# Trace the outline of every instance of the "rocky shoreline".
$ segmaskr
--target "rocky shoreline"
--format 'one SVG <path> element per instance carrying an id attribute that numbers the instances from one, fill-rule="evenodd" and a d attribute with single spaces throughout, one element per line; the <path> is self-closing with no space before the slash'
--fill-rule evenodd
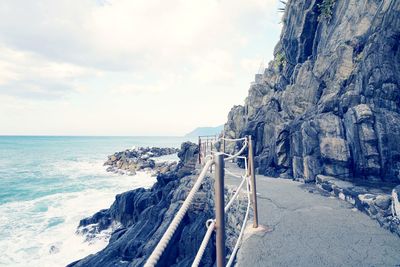
<path id="1" fill-rule="evenodd" d="M 177 164 L 177 162 L 162 161 L 158 162 L 155 159 L 165 156 L 176 154 L 180 151 L 178 148 L 170 148 L 148 147 L 135 147 L 135 148 L 124 150 L 126 151 L 117 152 L 112 155 L 108 156 L 108 160 L 104 164 L 104 166 L 108 166 L 106 170 L 109 172 L 131 175 L 135 175 L 137 171 L 147 171 L 151 172 L 155 175 L 159 173 L 165 173 L 174 169 Z"/>
<path id="2" fill-rule="evenodd" d="M 189 192 L 198 174 L 196 167 L 199 150 L 196 144 L 188 142 L 182 144 L 178 154 L 180 161 L 168 171 L 157 174 L 157 181 L 151 189 L 140 188 L 117 195 L 115 200 L 111 207 L 100 211 L 90 217 L 81 220 L 77 232 L 84 235 L 89 242 L 104 231 L 111 231 L 111 237 L 106 248 L 95 254 L 70 264 L 69 267 L 88 266 L 97 266 L 101 267 L 114 266 L 142 266 L 159 241 Z M 209 219 L 214 217 L 214 198 L 213 181 L 212 177 L 206 177 L 200 189 L 196 194 L 195 199 L 159 262 L 159 266 L 188 266 L 192 263 L 206 231 L 205 223 Z M 227 242 L 227 254 L 231 252 L 238 234 L 238 226 L 244 213 L 245 200 L 241 199 L 231 207 L 239 211 L 228 217 Z M 215 257 L 214 236 L 208 245 L 201 262 L 201 266 L 214 266 Z M 124 158 L 127 152 L 114 157 L 110 156 L 109 163 L 115 163 Z"/>
<path id="3" fill-rule="evenodd" d="M 287 178 L 312 184 L 326 191 L 326 195 L 336 196 L 350 203 L 376 220 L 385 228 L 399 235 L 400 201 L 400 92 L 400 1 L 331 1 L 313 0 L 309 1 L 287 1 L 282 19 L 283 27 L 281 37 L 274 51 L 275 58 L 263 72 L 256 75 L 243 106 L 234 106 L 228 116 L 228 120 L 224 127 L 224 136 L 228 138 L 239 138 L 249 134 L 253 137 L 254 143 L 256 172 L 267 176 Z M 158 166 L 149 151 L 128 150 L 111 155 L 106 163 L 108 171 L 133 175 L 139 170 L 158 170 L 156 184 L 150 189 L 141 188 L 120 194 L 110 208 L 101 211 L 81 221 L 79 227 L 82 233 L 94 235 L 116 225 L 108 246 L 101 251 L 69 265 L 74 266 L 141 266 L 147 259 L 181 205 L 196 177 L 196 158 L 199 152 L 196 144 L 183 143 L 178 155 L 181 161 L 174 165 Z M 204 236 L 206 220 L 213 217 L 214 209 L 212 179 L 206 179 L 195 200 L 162 257 L 160 266 L 189 266 Z M 214 266 L 215 246 L 210 241 L 200 266 Z M 226 146 L 227 153 L 233 153 L 237 144 L 233 143 Z M 367 186 L 359 186 L 360 181 Z"/>

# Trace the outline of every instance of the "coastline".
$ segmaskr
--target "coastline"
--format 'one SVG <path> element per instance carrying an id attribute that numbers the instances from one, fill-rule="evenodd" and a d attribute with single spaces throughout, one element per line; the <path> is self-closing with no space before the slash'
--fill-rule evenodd
<path id="1" fill-rule="evenodd" d="M 199 166 L 197 162 L 199 150 L 196 143 L 184 142 L 178 154 L 180 161 L 174 168 L 166 172 L 157 174 L 157 182 L 149 189 L 140 188 L 135 190 L 131 190 L 117 195 L 116 199 L 110 208 L 101 210 L 91 216 L 80 221 L 78 229 L 90 237 L 94 237 L 103 231 L 118 226 L 112 234 L 108 245 L 96 254 L 90 255 L 75 262 L 70 263 L 67 267 L 98 266 L 142 266 L 153 251 L 191 189 L 198 176 Z M 179 225 L 165 251 L 159 261 L 159 266 L 190 266 L 207 230 L 205 224 L 207 220 L 214 217 L 214 182 L 213 175 L 208 172 L 199 190 L 195 195 L 195 200 Z M 229 255 L 232 251 L 239 233 L 240 223 L 244 215 L 246 203 L 240 196 L 238 201 L 233 202 L 231 208 L 237 212 L 227 215 L 227 254 Z M 215 266 L 215 242 L 209 242 L 201 260 L 201 266 Z M 237 186 L 228 186 L 226 195 L 232 195 Z"/>
<path id="2" fill-rule="evenodd" d="M 3 252 L 0 258 L 0 265 L 25 266 L 42 266 L 51 265 L 64 266 L 73 261 L 100 250 L 108 244 L 108 236 L 104 235 L 91 244 L 84 242 L 85 237 L 74 234 L 79 220 L 99 210 L 111 205 L 117 194 L 140 187 L 150 188 L 157 179 L 148 173 L 140 171 L 134 176 L 129 176 L 106 172 L 106 168 L 102 165 L 107 159 L 106 155 L 121 148 L 143 145 L 156 145 L 165 147 L 179 145 L 184 138 L 158 138 L 150 137 L 142 139 L 135 137 L 124 138 L 54 137 L 0 137 L 0 168 L 0 186 L 7 191 L 0 190 L 0 212 L 5 215 L 0 218 L 0 247 Z"/>

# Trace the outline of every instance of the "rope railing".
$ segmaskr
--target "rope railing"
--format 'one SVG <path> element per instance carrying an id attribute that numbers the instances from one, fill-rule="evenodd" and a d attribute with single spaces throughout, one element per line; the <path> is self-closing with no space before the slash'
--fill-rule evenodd
<path id="1" fill-rule="evenodd" d="M 248 139 L 246 137 L 234 139 L 222 137 L 221 137 L 218 139 L 219 141 L 222 140 L 235 142 L 240 141 L 244 141 Z"/>
<path id="2" fill-rule="evenodd" d="M 241 182 L 235 191 L 234 195 L 231 198 L 228 203 L 225 207 L 225 212 L 228 212 L 229 209 L 233 203 L 236 199 L 239 194 L 240 191 L 244 184 L 247 180 L 247 176 L 244 176 Z"/>
<path id="3" fill-rule="evenodd" d="M 248 143 L 247 141 L 248 140 L 244 141 L 244 145 L 242 147 L 236 154 L 229 156 L 224 159 L 226 161 L 236 158 L 242 154 L 247 147 Z"/>
<path id="4" fill-rule="evenodd" d="M 207 223 L 210 222 L 210 224 L 206 226 L 208 228 L 206 233 L 203 239 L 197 254 L 192 264 L 192 267 L 196 267 L 199 266 L 201 260 L 206 248 L 208 243 L 215 228 L 216 221 L 214 220 L 208 220 Z"/>
<path id="5" fill-rule="evenodd" d="M 198 190 L 200 188 L 201 184 L 204 179 L 208 169 L 213 163 L 213 160 L 207 161 L 198 178 L 181 207 L 170 224 L 163 236 L 150 256 L 144 266 L 148 267 L 155 266 L 168 244 L 176 230 L 182 220 L 194 198 L 195 194 Z"/>
<path id="6" fill-rule="evenodd" d="M 238 239 L 233 250 L 228 262 L 226 266 L 229 267 L 231 266 L 234 260 L 241 241 L 244 233 L 245 226 L 246 226 L 249 214 L 251 200 L 250 202 L 250 182 L 247 176 L 247 178 L 246 178 L 247 184 L 246 182 L 247 188 L 247 207 L 246 212 L 241 229 L 240 233 L 239 234 Z"/>
<path id="7" fill-rule="evenodd" d="M 243 147 L 239 152 L 234 155 L 229 154 L 225 153 L 219 153 L 223 155 L 228 156 L 225 161 L 230 158 L 243 158 L 245 163 L 245 171 L 244 175 L 240 175 L 232 173 L 226 168 L 223 170 L 234 177 L 242 179 L 241 183 L 239 185 L 234 192 L 235 192 L 226 205 L 224 209 L 225 214 L 229 209 L 237 198 L 243 186 L 246 181 L 247 188 L 249 188 L 248 174 L 247 163 L 247 158 L 239 155 L 243 152 L 247 145 L 246 139 L 231 140 L 236 141 L 245 140 Z M 203 254 L 211 236 L 212 231 L 215 226 L 215 220 L 211 220 L 213 221 L 212 225 L 208 226 L 208 229 L 203 239 L 197 254 L 193 263 L 191 267 L 197 267 L 201 260 Z M 237 249 L 234 249 L 226 266 L 230 266 L 232 263 L 237 251 Z M 241 234 L 239 234 L 238 239 L 234 247 L 237 248 L 241 240 Z M 250 206 L 249 207 L 250 201 L 250 196 L 248 193 L 248 206 L 246 212 L 248 214 Z M 244 229 L 245 224 L 247 223 L 247 217 L 246 215 L 241 229 Z"/>
<path id="8" fill-rule="evenodd" d="M 225 172 L 232 176 L 236 178 L 242 179 L 243 177 L 243 175 L 234 173 L 230 171 L 226 168 L 225 167 Z"/>
<path id="9" fill-rule="evenodd" d="M 220 153 L 223 153 L 228 156 L 234 156 L 231 154 L 225 153 L 225 146 L 226 148 L 225 142 L 238 142 L 242 141 L 247 142 L 248 137 L 236 138 L 227 138 L 223 136 L 222 137 L 212 136 L 214 135 L 209 136 L 205 135 L 206 136 L 198 136 L 199 140 L 198 142 L 200 150 L 199 157 L 199 163 L 201 163 L 203 158 L 207 155 L 211 154 L 216 151 L 213 151 L 213 146 L 218 142 L 224 143 L 223 144 L 223 151 Z M 239 151 L 239 152 L 235 154 L 233 155 L 239 154 L 239 155 L 244 151 Z M 230 160 L 234 158 L 236 157 L 231 157 L 226 160 Z M 243 150 L 246 148 L 242 147 Z"/>
<path id="10" fill-rule="evenodd" d="M 212 171 L 212 166 L 215 165 L 216 173 L 215 171 L 216 211 L 216 219 L 210 219 L 206 221 L 207 230 L 192 264 L 195 267 L 199 266 L 203 255 L 214 230 L 217 232 L 216 240 L 217 258 L 217 267 L 231 266 L 233 262 L 240 244 L 248 219 L 250 206 L 251 202 L 253 202 L 253 206 L 255 218 L 254 225 L 257 225 L 257 210 L 254 202 L 255 190 L 255 181 L 253 161 L 252 148 L 252 143 L 250 137 L 236 139 L 222 138 L 217 139 L 233 142 L 244 141 L 241 149 L 236 154 L 220 153 L 213 153 L 210 148 L 210 154 L 204 156 L 206 161 L 202 169 L 200 174 L 182 205 L 154 250 L 146 262 L 145 267 L 155 266 L 162 255 L 172 237 L 187 211 L 202 183 L 208 170 Z M 226 265 L 225 264 L 225 215 L 238 197 L 244 185 L 246 183 L 247 199 L 247 207 L 242 226 L 233 250 Z M 227 204 L 224 207 L 223 187 L 224 189 L 224 174 L 225 172 L 234 177 L 242 179 Z M 244 174 L 242 175 L 230 172 L 225 166 L 224 162 L 236 158 L 243 158 L 245 165 Z M 249 157 L 241 156 L 247 147 L 249 148 Z M 200 155 L 203 144 L 199 137 L 199 141 Z M 208 139 L 205 147 L 208 147 Z M 251 194 L 253 197 L 253 201 L 251 199 Z"/>

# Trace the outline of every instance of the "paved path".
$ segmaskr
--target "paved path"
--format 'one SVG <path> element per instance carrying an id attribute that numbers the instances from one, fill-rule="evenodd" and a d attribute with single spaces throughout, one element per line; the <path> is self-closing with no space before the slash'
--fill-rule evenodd
<path id="1" fill-rule="evenodd" d="M 257 180 L 259 219 L 261 225 L 270 231 L 254 231 L 250 226 L 246 232 L 246 236 L 237 255 L 237 266 L 253 267 L 260 266 L 305 266 L 309 267 L 316 266 L 400 266 L 400 238 L 380 227 L 377 222 L 373 220 L 366 215 L 354 209 L 346 202 L 331 197 L 321 196 L 315 188 L 289 180 L 269 178 L 258 175 Z M 227 185 L 236 184 L 232 178 L 227 177 Z"/>

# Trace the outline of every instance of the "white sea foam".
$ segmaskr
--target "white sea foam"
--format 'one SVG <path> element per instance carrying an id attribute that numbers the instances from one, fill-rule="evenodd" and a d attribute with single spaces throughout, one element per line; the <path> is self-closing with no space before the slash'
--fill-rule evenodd
<path id="1" fill-rule="evenodd" d="M 0 266 L 62 266 L 103 249 L 107 245 L 110 232 L 106 232 L 97 238 L 95 242 L 84 242 L 84 237 L 75 233 L 80 219 L 91 215 L 101 209 L 110 207 L 116 194 L 139 187 L 149 187 L 155 182 L 155 178 L 141 171 L 135 176 L 118 175 L 105 173 L 102 162 L 96 161 L 81 162 L 77 161 L 62 161 L 46 165 L 47 172 L 67 175 L 69 179 L 81 179 L 87 189 L 78 192 L 64 193 L 59 193 L 27 201 L 11 202 L 0 205 L 0 259 Z"/>
<path id="2" fill-rule="evenodd" d="M 104 160 L 98 159 L 100 160 L 82 160 L 76 159 L 78 160 L 63 160 L 47 163 L 42 166 L 43 171 L 51 175 L 53 174 L 58 175 L 66 175 L 70 178 L 76 178 L 84 176 L 103 176 L 105 175 L 104 171 L 106 167 L 103 167 Z"/>

